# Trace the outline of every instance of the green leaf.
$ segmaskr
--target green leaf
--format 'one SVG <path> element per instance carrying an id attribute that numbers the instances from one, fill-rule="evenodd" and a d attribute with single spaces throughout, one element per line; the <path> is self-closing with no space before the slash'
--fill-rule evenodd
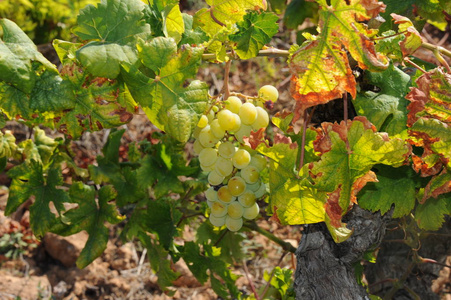
<path id="1" fill-rule="evenodd" d="M 8 159 L 10 157 L 15 153 L 17 149 L 16 140 L 15 136 L 8 129 L 4 132 L 6 133 L 0 132 L 0 157 Z"/>
<path id="2" fill-rule="evenodd" d="M 178 3 L 173 4 L 175 5 L 169 6 L 165 6 L 162 13 L 163 17 L 163 31 L 166 37 L 169 37 L 174 39 L 176 43 L 180 42 L 183 32 L 185 31 L 183 17 Z"/>
<path id="3" fill-rule="evenodd" d="M 46 71 L 40 75 L 30 95 L 30 108 L 39 112 L 56 112 L 74 108 L 74 93 L 72 90 L 72 86 L 69 81 L 64 81 L 59 75 L 49 71 Z"/>
<path id="4" fill-rule="evenodd" d="M 61 168 L 59 164 L 52 164 L 48 170 L 47 174 L 45 174 L 41 164 L 35 161 L 31 161 L 28 163 L 24 163 L 11 169 L 8 174 L 12 179 L 8 201 L 5 212 L 6 215 L 13 213 L 18 207 L 33 195 L 35 196 L 35 201 L 30 207 L 30 225 L 33 232 L 37 237 L 42 237 L 51 227 L 56 220 L 56 216 L 51 211 L 49 206 L 52 201 L 59 214 L 65 210 L 63 203 L 70 202 L 70 198 L 66 192 L 59 188 L 63 183 L 63 180 L 61 172 Z"/>
<path id="5" fill-rule="evenodd" d="M 180 42 L 181 45 L 187 44 L 192 45 L 198 45 L 208 41 L 208 36 L 199 27 L 194 29 L 193 28 L 193 16 L 192 16 L 185 13 L 182 14 L 184 23 L 185 30 L 182 36 L 182 40 Z"/>
<path id="6" fill-rule="evenodd" d="M 418 205 L 416 209 L 414 214 L 420 228 L 426 230 L 435 231 L 439 229 L 443 224 L 445 220 L 445 216 L 451 214 L 451 212 L 449 204 L 451 200 L 451 193 L 440 195 L 440 196 L 436 198 L 430 198 L 423 204 Z"/>
<path id="7" fill-rule="evenodd" d="M 326 193 L 318 191 L 310 186 L 306 185 L 297 175 L 294 170 L 296 163 L 298 149 L 293 149 L 287 144 L 275 144 L 272 148 L 267 148 L 262 144 L 256 149 L 262 154 L 270 158 L 270 166 L 269 181 L 271 193 L 270 196 L 270 205 L 272 211 L 281 224 L 288 224 L 292 225 L 299 224 L 308 224 L 321 222 L 325 220 L 325 213 L 324 206 L 326 199 Z"/>
<path id="8" fill-rule="evenodd" d="M 266 1 L 258 0 L 207 0 L 207 4 L 211 7 L 202 9 L 197 12 L 194 17 L 196 25 L 201 27 L 203 31 L 207 33 L 211 37 L 215 36 L 217 32 L 222 29 L 222 24 L 226 26 L 234 24 L 243 20 L 244 15 L 246 14 L 248 10 L 253 10 L 266 9 Z"/>
<path id="9" fill-rule="evenodd" d="M 218 258 L 219 254 L 219 249 L 207 244 L 203 244 L 203 252 L 197 243 L 193 242 L 185 242 L 181 255 L 187 264 L 190 270 L 193 274 L 201 283 L 205 283 L 209 278 L 211 282 L 213 290 L 222 298 L 236 298 L 239 293 L 235 283 L 237 276 L 231 272 L 228 264 Z M 225 283 L 225 285 L 219 281 L 217 277 L 221 278 Z M 210 270 L 209 274 L 206 273 Z"/>
<path id="10" fill-rule="evenodd" d="M 321 152 L 321 159 L 317 162 L 313 162 L 309 167 L 314 186 L 318 191 L 329 193 L 325 208 L 332 225 L 337 228 L 341 227 L 341 216 L 347 212 L 351 203 L 356 201 L 356 194 L 367 182 L 376 181 L 376 175 L 370 171 L 375 164 L 383 164 L 397 167 L 401 166 L 410 153 L 410 149 L 402 139 L 389 139 L 387 134 L 376 132 L 372 124 L 362 117 L 356 117 L 352 122 L 337 124 L 323 123 L 322 129 L 318 129 L 319 135 L 316 141 L 315 147 L 317 151 Z"/>
<path id="11" fill-rule="evenodd" d="M 97 6 L 89 5 L 82 9 L 77 19 L 78 25 L 73 29 L 73 33 L 85 41 L 94 40 L 77 50 L 77 57 L 83 65 L 92 74 L 99 77 L 116 78 L 120 72 L 120 64 L 126 62 L 132 65 L 139 63 L 137 53 L 135 46 L 138 37 L 146 39 L 151 37 L 150 26 L 145 21 L 143 12 L 145 4 L 138 0 L 103 0 Z"/>
<path id="12" fill-rule="evenodd" d="M 241 242 L 245 239 L 243 234 L 229 231 L 225 235 L 223 230 L 219 230 L 215 227 L 209 222 L 203 222 L 199 227 L 196 232 L 196 241 L 200 244 L 210 244 L 222 249 L 219 255 L 220 259 L 232 265 L 235 262 L 241 262 L 244 257 L 243 250 L 241 246 Z"/>
<path id="13" fill-rule="evenodd" d="M 89 75 L 79 71 L 79 67 L 75 65 L 67 65 L 63 73 L 63 78 L 70 80 L 72 84 L 71 90 L 75 91 L 74 109 L 61 113 L 55 121 L 60 130 L 72 138 L 78 138 L 85 130 L 96 131 L 105 128 L 114 128 L 130 121 L 133 115 L 129 112 L 135 103 L 130 94 L 121 82 L 114 80 L 108 80 L 104 78 L 93 78 Z"/>
<path id="14" fill-rule="evenodd" d="M 358 114 L 364 116 L 375 125 L 378 131 L 388 132 L 391 137 L 400 134 L 405 136 L 407 132 L 407 110 L 408 100 L 404 98 L 409 90 L 410 81 L 410 77 L 392 64 L 390 64 L 389 68 L 382 72 L 377 73 L 369 72 L 365 72 L 365 77 L 368 81 L 364 83 L 375 86 L 379 88 L 379 92 L 367 91 L 363 91 L 358 94 L 353 103 Z"/>
<path id="15" fill-rule="evenodd" d="M 304 0 L 292 0 L 288 5 L 285 11 L 284 18 L 283 18 L 285 26 L 290 29 L 296 29 L 300 25 L 308 18 L 313 19 L 317 19 L 317 13 L 319 7 L 317 3 Z"/>
<path id="16" fill-rule="evenodd" d="M 167 200 L 157 200 L 155 201 L 149 201 L 147 211 L 147 218 L 145 221 L 147 231 L 155 231 L 158 235 L 160 243 L 167 251 L 172 243 L 177 231 L 176 229 L 176 225 L 180 218 L 182 214 L 169 204 Z"/>
<path id="17" fill-rule="evenodd" d="M 3 112 L 11 119 L 19 118 L 20 117 L 28 120 L 33 119 L 33 112 L 30 106 L 29 98 L 27 94 L 18 89 L 13 86 L 3 82 L 0 82 L 0 106 Z"/>
<path id="18" fill-rule="evenodd" d="M 151 267 L 155 272 L 158 277 L 158 284 L 162 289 L 166 289 L 166 287 L 171 286 L 173 281 L 175 281 L 178 277 L 180 275 L 172 270 L 172 264 L 170 259 L 168 259 L 169 252 L 162 247 L 162 246 L 158 244 L 148 236 L 144 234 L 140 234 L 139 238 L 148 251 L 148 258 L 150 262 Z"/>
<path id="19" fill-rule="evenodd" d="M 248 59 L 254 57 L 256 57 L 260 49 L 266 44 L 271 41 L 271 39 L 278 31 L 278 16 L 272 13 L 252 13 L 245 15 L 243 21 L 237 24 L 239 31 L 233 35 L 229 36 L 230 40 L 237 43 L 236 48 L 236 52 L 241 59 Z"/>
<path id="20" fill-rule="evenodd" d="M 208 88 L 205 83 L 195 80 L 185 87 L 186 80 L 195 76 L 201 61 L 202 49 L 186 45 L 177 53 L 177 46 L 172 39 L 158 37 L 149 42 L 139 41 L 138 48 L 143 64 L 155 73 L 155 78 L 148 77 L 132 66 L 128 65 L 122 65 L 127 73 L 124 77 L 132 95 L 142 106 L 151 122 L 177 140 L 184 143 L 188 140 L 197 124 L 199 117 L 205 110 L 208 100 Z"/>
<path id="21" fill-rule="evenodd" d="M 13 22 L 7 19 L 1 19 L 0 23 L 2 27 L 2 40 L 0 40 L 0 80 L 13 85 L 22 92 L 27 93 L 31 92 L 35 84 L 36 78 L 34 68 L 32 65 L 33 62 L 39 62 L 45 68 L 56 73 L 57 73 L 56 67 L 51 63 L 38 51 L 36 46 L 26 34 Z"/>
<path id="22" fill-rule="evenodd" d="M 58 223 L 52 228 L 52 232 L 65 236 L 74 234 L 82 230 L 86 230 L 89 235 L 88 239 L 76 262 L 78 268 L 84 268 L 102 254 L 106 248 L 109 236 L 109 230 L 104 224 L 106 221 L 112 224 L 117 224 L 125 218 L 120 216 L 115 208 L 117 206 L 107 203 L 116 198 L 116 194 L 111 186 L 103 186 L 98 192 L 96 202 L 96 192 L 93 187 L 85 185 L 80 182 L 75 182 L 71 187 L 69 192 L 73 203 L 77 203 L 78 207 L 70 210 L 64 214 L 65 224 L 62 222 Z"/>
<path id="23" fill-rule="evenodd" d="M 391 209 L 392 205 L 394 206 L 393 218 L 398 218 L 408 214 L 411 212 L 415 205 L 416 188 L 418 184 L 418 175 L 413 171 L 411 167 L 405 166 L 395 169 L 391 167 L 381 165 L 377 165 L 375 168 L 379 171 L 376 171 L 378 182 L 370 182 L 362 189 L 358 196 L 358 203 L 360 207 L 375 212 L 380 210 L 381 214 L 384 214 Z"/>

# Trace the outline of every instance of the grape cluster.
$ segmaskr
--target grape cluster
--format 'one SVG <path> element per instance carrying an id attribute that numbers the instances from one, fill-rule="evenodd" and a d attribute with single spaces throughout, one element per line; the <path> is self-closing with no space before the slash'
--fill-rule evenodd
<path id="1" fill-rule="evenodd" d="M 263 86 L 259 91 L 259 96 L 244 103 L 237 96 L 231 96 L 223 102 L 212 107 L 200 119 L 194 133 L 195 140 L 194 145 L 194 150 L 199 156 L 200 165 L 203 171 L 208 173 L 208 180 L 210 187 L 206 192 L 207 203 L 211 210 L 209 219 L 212 224 L 219 227 L 225 225 L 230 231 L 237 231 L 243 226 L 243 218 L 250 220 L 256 218 L 259 212 L 259 207 L 256 200 L 266 194 L 266 185 L 261 181 L 260 174 L 266 167 L 266 159 L 243 145 L 243 137 L 250 135 L 251 131 L 257 131 L 268 126 L 269 122 L 269 116 L 262 104 L 268 101 L 275 102 L 279 96 L 276 88 L 272 86 Z"/>

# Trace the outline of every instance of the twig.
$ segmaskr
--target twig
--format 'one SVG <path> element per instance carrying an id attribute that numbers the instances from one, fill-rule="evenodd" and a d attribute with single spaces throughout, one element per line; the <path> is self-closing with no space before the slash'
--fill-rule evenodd
<path id="1" fill-rule="evenodd" d="M 213 11 L 213 7 L 212 7 L 209 9 L 211 18 L 218 24 L 223 27 L 227 26 L 215 17 Z"/>
<path id="2" fill-rule="evenodd" d="M 423 73 L 428 73 L 425 70 L 418 65 L 412 61 L 407 57 L 405 57 L 404 60 L 405 61 L 413 66 L 419 70 Z"/>
<path id="3" fill-rule="evenodd" d="M 143 252 L 142 253 L 141 258 L 140 258 L 137 270 L 137 275 L 140 275 L 141 271 L 144 261 L 145 258 L 147 253 L 147 248 L 144 248 Z"/>
<path id="4" fill-rule="evenodd" d="M 250 287 L 252 292 L 254 295 L 256 299 L 256 300 L 260 300 L 260 298 L 257 291 L 256 290 L 252 280 L 249 275 L 249 273 L 246 262 L 243 258 L 242 263 L 243 263 L 243 267 L 245 274 L 246 277 L 249 282 Z"/>
<path id="5" fill-rule="evenodd" d="M 214 244 L 215 245 L 212 245 L 216 247 L 219 243 L 229 231 L 228 229 L 225 229 L 221 235 L 218 239 Z"/>
<path id="6" fill-rule="evenodd" d="M 383 299 L 385 300 L 389 300 L 392 299 L 395 294 L 400 288 L 404 286 L 404 283 L 405 281 L 411 273 L 413 269 L 416 265 L 416 262 L 414 261 L 410 263 L 410 264 L 400 279 L 394 281 L 394 285 L 384 297 Z"/>
<path id="7" fill-rule="evenodd" d="M 421 46 L 422 47 L 429 50 L 434 51 L 434 49 L 436 49 L 442 54 L 451 58 L 451 51 L 448 50 L 440 46 L 437 46 L 430 43 L 424 42 L 423 42 Z"/>

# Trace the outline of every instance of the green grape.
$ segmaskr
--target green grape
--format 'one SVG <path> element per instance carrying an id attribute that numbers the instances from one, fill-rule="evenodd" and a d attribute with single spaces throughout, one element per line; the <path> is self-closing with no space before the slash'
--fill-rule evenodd
<path id="1" fill-rule="evenodd" d="M 235 120 L 234 127 L 229 130 L 233 132 L 239 131 L 239 130 L 241 126 L 241 120 L 239 116 L 240 115 L 235 114 L 233 115 Z"/>
<path id="2" fill-rule="evenodd" d="M 215 113 L 217 113 L 219 110 L 218 105 L 217 107 L 216 105 L 212 107 L 212 111 Z"/>
<path id="3" fill-rule="evenodd" d="M 225 158 L 232 158 L 235 153 L 236 150 L 234 145 L 230 142 L 224 142 L 219 145 L 218 150 L 219 155 Z"/>
<path id="4" fill-rule="evenodd" d="M 193 132 L 193 137 L 196 139 L 200 138 L 199 137 L 199 135 L 202 130 L 202 128 L 201 128 L 197 126 L 196 126 Z"/>
<path id="5" fill-rule="evenodd" d="M 239 196 L 244 192 L 246 188 L 246 184 L 244 180 L 240 177 L 236 176 L 230 179 L 227 185 L 230 191 L 231 195 L 235 196 Z"/>
<path id="6" fill-rule="evenodd" d="M 257 117 L 257 110 L 255 106 L 251 103 L 247 102 L 242 105 L 239 110 L 239 115 L 243 124 L 248 125 L 250 125 L 255 122 L 255 121 Z"/>
<path id="7" fill-rule="evenodd" d="M 234 201 L 228 205 L 227 210 L 227 214 L 232 218 L 237 219 L 242 217 L 243 215 L 244 209 L 242 205 L 237 201 Z"/>
<path id="8" fill-rule="evenodd" d="M 215 201 L 213 201 L 207 200 L 207 204 L 210 209 Z"/>
<path id="9" fill-rule="evenodd" d="M 218 119 L 215 119 L 211 122 L 210 126 L 212 134 L 218 139 L 219 139 L 223 138 L 225 134 L 225 130 L 220 126 Z"/>
<path id="10" fill-rule="evenodd" d="M 215 164 L 214 164 L 207 166 L 206 166 L 202 164 L 200 164 L 200 168 L 201 166 L 202 171 L 206 172 L 210 172 L 214 170 L 215 170 Z"/>
<path id="11" fill-rule="evenodd" d="M 252 184 L 248 184 L 247 187 L 249 190 L 255 193 L 257 191 L 258 191 L 262 183 L 261 184 L 261 180 L 258 180 L 256 183 Z"/>
<path id="12" fill-rule="evenodd" d="M 235 200 L 236 198 L 232 195 L 228 186 L 223 186 L 218 190 L 217 195 L 219 200 L 226 204 L 227 204 Z"/>
<path id="13" fill-rule="evenodd" d="M 238 141 L 242 143 L 243 141 L 243 137 L 249 137 L 252 130 L 252 126 L 242 124 L 239 130 L 234 134 Z"/>
<path id="14" fill-rule="evenodd" d="M 235 118 L 234 113 L 227 109 L 222 109 L 224 110 L 219 111 L 217 115 L 217 118 L 222 129 L 226 131 L 233 129 L 235 126 L 236 119 Z"/>
<path id="15" fill-rule="evenodd" d="M 258 180 L 260 176 L 259 177 L 259 173 L 256 167 L 249 165 L 248 166 L 242 169 L 241 172 L 241 176 L 245 181 L 246 183 L 251 184 L 256 183 Z"/>
<path id="16" fill-rule="evenodd" d="M 211 224 L 217 227 L 221 227 L 225 225 L 226 217 L 226 216 L 221 217 L 217 217 L 212 214 L 209 217 Z"/>
<path id="17" fill-rule="evenodd" d="M 212 187 L 211 187 L 205 191 L 205 195 L 207 200 L 212 201 L 217 201 L 218 199 L 217 195 L 217 191 Z"/>
<path id="18" fill-rule="evenodd" d="M 257 170 L 261 172 L 262 171 L 266 168 L 267 162 L 264 156 L 257 154 L 252 156 L 250 164 L 251 165 L 257 168 Z"/>
<path id="19" fill-rule="evenodd" d="M 258 216 L 259 212 L 259 207 L 257 203 L 254 203 L 251 207 L 245 208 L 244 209 L 243 214 L 243 218 L 250 220 L 254 219 Z"/>
<path id="20" fill-rule="evenodd" d="M 256 198 L 259 198 L 265 195 L 266 191 L 266 184 L 262 182 L 259 188 L 255 193 Z"/>
<path id="21" fill-rule="evenodd" d="M 257 112 L 257 116 L 256 120 L 252 124 L 252 128 L 256 130 L 258 130 L 262 128 L 266 128 L 268 126 L 269 122 L 269 116 L 267 112 L 261 107 L 256 107 Z"/>
<path id="22" fill-rule="evenodd" d="M 266 101 L 270 101 L 275 102 L 278 100 L 279 95 L 278 91 L 274 86 L 270 85 L 265 85 L 261 87 L 258 92 L 258 96 Z"/>
<path id="23" fill-rule="evenodd" d="M 233 164 L 231 160 L 232 159 L 228 159 L 221 157 L 219 157 L 216 162 L 215 167 L 216 172 L 225 177 L 229 176 L 232 173 L 233 169 Z"/>
<path id="24" fill-rule="evenodd" d="M 208 166 L 213 165 L 217 160 L 218 156 L 218 152 L 216 149 L 212 148 L 204 148 L 199 154 L 199 161 L 201 165 Z"/>
<path id="25" fill-rule="evenodd" d="M 236 168 L 240 169 L 244 168 L 249 165 L 251 158 L 251 156 L 249 152 L 244 149 L 238 149 L 235 153 L 232 159 L 233 164 Z"/>
<path id="26" fill-rule="evenodd" d="M 230 96 L 225 102 L 225 108 L 236 114 L 238 114 L 239 110 L 242 105 L 242 101 L 238 97 L 234 96 Z"/>
<path id="27" fill-rule="evenodd" d="M 203 128 L 199 134 L 199 136 L 198 138 L 202 146 L 206 148 L 212 147 L 220 140 L 214 136 L 211 132 L 211 128 L 208 124 L 207 126 Z"/>
<path id="28" fill-rule="evenodd" d="M 223 176 L 222 176 L 214 170 L 213 170 L 209 173 L 208 178 L 208 180 L 209 184 L 215 186 L 220 184 L 224 181 L 225 177 Z M 219 198 L 219 195 L 218 196 Z"/>
<path id="29" fill-rule="evenodd" d="M 195 154 L 198 155 L 199 155 L 202 150 L 205 149 L 201 144 L 199 140 L 195 140 L 193 144 L 193 149 Z"/>
<path id="30" fill-rule="evenodd" d="M 197 126 L 197 127 L 202 128 L 203 128 L 208 125 L 209 121 L 208 122 L 208 117 L 206 115 L 202 115 L 199 120 Z"/>
<path id="31" fill-rule="evenodd" d="M 256 199 L 255 195 L 252 191 L 248 190 L 246 190 L 243 194 L 238 197 L 238 200 L 240 204 L 244 207 L 249 207 L 253 205 L 255 203 Z"/>
<path id="32" fill-rule="evenodd" d="M 208 121 L 208 123 L 210 123 L 214 120 L 215 116 L 215 113 L 211 108 L 208 112 L 207 116 L 206 114 Z"/>
<path id="33" fill-rule="evenodd" d="M 228 208 L 227 204 L 222 203 L 218 201 L 214 201 L 211 208 L 211 214 L 217 217 L 222 217 L 226 215 L 228 210 Z"/>
<path id="34" fill-rule="evenodd" d="M 243 219 L 241 218 L 236 219 L 232 218 L 229 216 L 227 216 L 226 219 L 225 223 L 227 227 L 230 231 L 236 232 L 236 231 L 240 230 L 243 225 Z"/>

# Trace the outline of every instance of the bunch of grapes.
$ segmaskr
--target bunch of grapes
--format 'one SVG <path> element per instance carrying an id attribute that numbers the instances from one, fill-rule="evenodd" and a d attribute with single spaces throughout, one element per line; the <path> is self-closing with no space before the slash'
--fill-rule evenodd
<path id="1" fill-rule="evenodd" d="M 194 150 L 199 156 L 199 160 L 202 170 L 208 173 L 208 180 L 210 187 L 206 192 L 207 202 L 211 210 L 209 219 L 212 224 L 219 227 L 225 225 L 230 231 L 237 231 L 243 226 L 243 218 L 250 220 L 256 218 L 259 212 L 259 207 L 256 200 L 264 196 L 266 192 L 266 185 L 261 181 L 260 174 L 266 167 L 266 159 L 258 153 L 252 154 L 252 150 L 243 145 L 243 137 L 250 135 L 251 131 L 257 131 L 268 126 L 269 122 L 269 116 L 262 103 L 275 102 L 279 96 L 276 88 L 272 86 L 263 86 L 259 91 L 259 96 L 252 98 L 244 103 L 237 96 L 231 96 L 223 102 L 214 106 L 200 118 L 198 125 L 194 132 Z"/>

